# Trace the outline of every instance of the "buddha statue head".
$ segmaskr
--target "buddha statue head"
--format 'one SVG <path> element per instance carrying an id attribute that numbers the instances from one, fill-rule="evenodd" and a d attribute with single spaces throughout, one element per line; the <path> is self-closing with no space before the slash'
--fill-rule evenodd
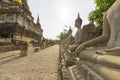
<path id="1" fill-rule="evenodd" d="M 78 16 L 76 20 L 75 21 L 75 27 L 77 28 L 81 28 L 82 20 L 79 15 L 79 14 L 78 12 Z"/>

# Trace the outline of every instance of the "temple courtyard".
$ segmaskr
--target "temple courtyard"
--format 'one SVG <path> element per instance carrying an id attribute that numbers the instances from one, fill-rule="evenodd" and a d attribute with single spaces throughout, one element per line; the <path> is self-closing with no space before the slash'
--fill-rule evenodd
<path id="1" fill-rule="evenodd" d="M 1 58 L 3 57 L 7 55 L 5 53 L 1 55 L 2 57 L 1 56 L 0 63 L 0 80 L 57 80 L 57 76 L 58 64 L 59 48 L 58 45 L 54 45 L 56 46 L 49 47 L 43 50 L 41 50 L 38 52 L 34 52 L 31 50 L 29 51 L 28 56 L 21 58 L 20 59 L 19 55 L 9 57 L 9 58 Z M 20 52 L 18 51 L 14 51 L 12 52 L 12 51 L 8 53 L 11 54 L 9 53 L 14 54 L 12 53 L 16 54 Z"/>

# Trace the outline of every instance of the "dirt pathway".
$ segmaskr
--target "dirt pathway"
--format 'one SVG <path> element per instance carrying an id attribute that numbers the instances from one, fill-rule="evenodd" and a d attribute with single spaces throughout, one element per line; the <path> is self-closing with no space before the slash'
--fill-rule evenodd
<path id="1" fill-rule="evenodd" d="M 59 49 L 58 45 L 57 45 L 50 47 L 46 49 L 42 50 L 38 52 L 29 54 L 27 57 L 19 58 L 18 56 L 12 57 L 2 60 L 0 60 L 0 80 L 57 80 L 57 76 L 58 62 Z"/>

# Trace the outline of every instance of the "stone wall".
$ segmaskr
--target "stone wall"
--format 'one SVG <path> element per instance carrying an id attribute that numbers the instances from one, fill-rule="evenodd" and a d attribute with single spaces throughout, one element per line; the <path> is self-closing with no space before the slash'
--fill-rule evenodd
<path id="1" fill-rule="evenodd" d="M 83 31 L 83 42 L 85 42 L 94 38 L 100 36 L 102 32 L 102 28 L 97 28 L 93 22 L 92 22 L 88 24 L 83 26 L 82 33 Z"/>
<path id="2" fill-rule="evenodd" d="M 10 44 L 8 45 L 4 45 L 0 46 L 0 53 L 8 52 L 9 51 L 20 50 L 20 47 L 19 46 L 15 46 L 15 45 Z"/>
<path id="3" fill-rule="evenodd" d="M 92 22 L 88 24 L 83 26 L 82 33 L 83 38 L 82 36 L 83 40 L 81 41 L 85 42 L 89 40 L 93 39 L 101 35 L 102 33 L 102 28 L 98 27 L 97 28 L 93 22 Z M 100 43 L 102 44 L 90 45 L 93 46 L 103 46 L 107 44 L 105 43 Z"/>

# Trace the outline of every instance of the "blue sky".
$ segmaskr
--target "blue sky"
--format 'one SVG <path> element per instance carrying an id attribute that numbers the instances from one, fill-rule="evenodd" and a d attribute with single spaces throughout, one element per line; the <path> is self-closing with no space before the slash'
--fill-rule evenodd
<path id="1" fill-rule="evenodd" d="M 75 34 L 76 28 L 74 26 L 74 22 L 77 17 L 78 12 L 80 13 L 80 17 L 84 20 L 83 21 L 82 25 L 88 24 L 89 22 L 87 18 L 90 11 L 94 10 L 95 6 L 93 0 L 28 0 L 28 3 L 30 7 L 30 9 L 35 20 L 36 21 L 38 13 L 39 15 L 42 28 L 44 31 L 44 37 L 54 39 L 56 39 L 56 36 L 62 32 L 64 28 L 65 29 L 69 29 L 65 27 L 65 25 L 72 26 L 72 28 Z"/>

